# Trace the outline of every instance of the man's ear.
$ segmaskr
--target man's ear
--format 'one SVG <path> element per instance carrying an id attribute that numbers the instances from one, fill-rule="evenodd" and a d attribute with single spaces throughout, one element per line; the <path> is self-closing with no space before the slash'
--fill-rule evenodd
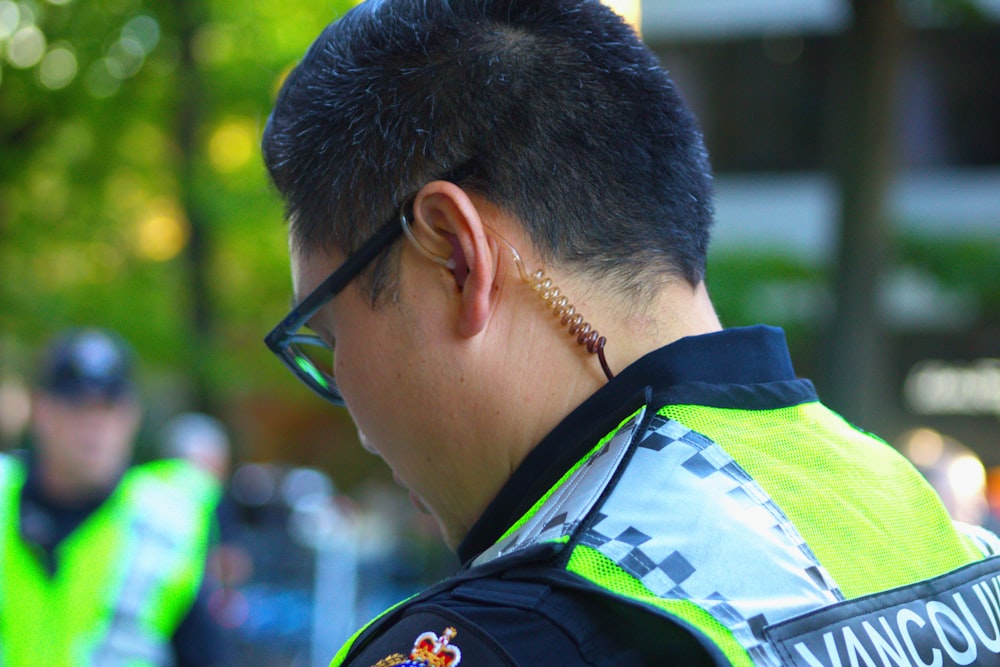
<path id="1" fill-rule="evenodd" d="M 489 236 L 484 226 L 481 210 L 465 191 L 453 183 L 445 181 L 432 181 L 423 186 L 414 198 L 411 225 L 414 241 L 427 253 L 444 260 L 443 264 L 450 272 L 461 301 L 460 334 L 469 337 L 477 335 L 486 327 L 495 304 L 493 286 L 497 273 L 499 247 Z"/>

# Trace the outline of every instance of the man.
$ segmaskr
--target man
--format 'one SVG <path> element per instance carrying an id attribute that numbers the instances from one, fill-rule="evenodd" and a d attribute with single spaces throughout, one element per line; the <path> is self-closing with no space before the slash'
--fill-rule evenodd
<path id="1" fill-rule="evenodd" d="M 22 462 L 11 457 L 0 466 L 0 664 L 17 666 L 54 665 L 92 666 L 129 665 L 176 665 L 203 666 L 220 664 L 218 630 L 207 614 L 205 595 L 199 593 L 217 486 L 213 478 L 185 463 L 165 461 L 129 468 L 135 436 L 143 416 L 132 378 L 132 362 L 128 346 L 112 332 L 95 329 L 71 330 L 52 343 L 41 372 L 32 412 L 32 447 Z"/>
<path id="2" fill-rule="evenodd" d="M 216 538 L 208 551 L 206 573 L 215 590 L 211 607 L 213 618 L 220 619 L 223 625 L 232 625 L 225 620 L 242 601 L 234 592 L 233 587 L 244 582 L 252 568 L 250 557 L 238 543 L 241 526 L 240 510 L 232 497 L 225 489 L 230 477 L 232 446 L 228 429 L 222 421 L 210 415 L 198 412 L 183 412 L 172 417 L 165 423 L 162 434 L 161 450 L 165 457 L 184 461 L 209 474 L 218 482 L 220 488 L 214 510 Z"/>
<path id="3" fill-rule="evenodd" d="M 931 489 L 894 449 L 843 421 L 819 403 L 811 383 L 794 375 L 782 332 L 769 326 L 723 330 L 702 281 L 712 209 L 710 171 L 700 132 L 668 76 L 629 28 L 599 2 L 583 0 L 384 0 L 363 3 L 324 31 L 285 82 L 263 136 L 264 160 L 287 205 L 296 308 L 267 338 L 268 345 L 317 393 L 348 408 L 366 446 L 381 455 L 418 503 L 433 513 L 464 566 L 457 575 L 389 611 L 354 637 L 334 659 L 334 665 L 846 665 L 995 664 L 1000 642 L 995 538 L 954 526 Z M 337 343 L 332 361 L 313 354 Z"/>

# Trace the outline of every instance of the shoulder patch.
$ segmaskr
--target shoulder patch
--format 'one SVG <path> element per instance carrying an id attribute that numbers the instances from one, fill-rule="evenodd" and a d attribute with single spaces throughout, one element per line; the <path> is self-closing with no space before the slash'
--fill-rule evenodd
<path id="1" fill-rule="evenodd" d="M 344 664 L 350 667 L 517 667 L 512 658 L 492 637 L 477 625 L 446 609 L 438 607 L 420 607 L 406 614 L 371 640 L 361 651 Z"/>

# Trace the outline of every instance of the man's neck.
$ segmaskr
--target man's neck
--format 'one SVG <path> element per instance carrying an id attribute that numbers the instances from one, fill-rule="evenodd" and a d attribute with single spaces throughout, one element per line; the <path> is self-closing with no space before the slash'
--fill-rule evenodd
<path id="1" fill-rule="evenodd" d="M 703 281 L 694 286 L 682 280 L 670 282 L 645 304 L 641 304 L 630 313 L 605 326 L 608 343 L 606 349 L 607 358 L 613 370 L 619 371 L 650 352 L 682 338 L 719 331 L 722 327 Z"/>
<path id="2" fill-rule="evenodd" d="M 475 414 L 477 419 L 459 419 L 455 438 L 477 443 L 477 447 L 459 449 L 453 455 L 477 458 L 452 462 L 460 470 L 478 470 L 481 474 L 450 485 L 456 495 L 442 505 L 462 510 L 443 522 L 449 543 L 455 546 L 529 452 L 562 420 L 608 381 L 595 357 L 549 319 L 540 316 L 537 301 L 527 300 L 528 310 L 511 314 L 509 328 L 497 334 L 507 342 L 506 353 L 491 362 L 494 366 L 482 368 L 475 376 L 484 379 L 466 398 L 462 415 Z M 669 284 L 646 303 L 636 305 L 627 312 L 613 297 L 578 299 L 579 312 L 591 318 L 600 333 L 607 338 L 605 350 L 610 369 L 616 374 L 649 352 L 682 338 L 722 329 L 703 283 L 694 286 L 681 282 Z M 567 294 L 595 293 L 567 279 Z M 441 516 L 441 505 L 434 512 Z"/>

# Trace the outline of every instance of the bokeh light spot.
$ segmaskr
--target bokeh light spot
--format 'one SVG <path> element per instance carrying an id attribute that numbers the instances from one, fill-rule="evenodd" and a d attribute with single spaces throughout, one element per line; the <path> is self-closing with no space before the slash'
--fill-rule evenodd
<path id="1" fill-rule="evenodd" d="M 944 438 L 934 429 L 922 428 L 912 431 L 903 447 L 907 456 L 915 465 L 927 468 L 933 468 L 944 455 Z"/>
<path id="2" fill-rule="evenodd" d="M 187 243 L 190 233 L 188 223 L 177 205 L 171 200 L 159 200 L 153 202 L 138 223 L 138 251 L 141 256 L 149 260 L 161 262 L 170 260 L 179 255 Z"/>
<path id="3" fill-rule="evenodd" d="M 106 61 L 108 70 L 111 76 L 120 80 L 132 77 L 140 70 L 144 62 L 145 54 L 142 45 L 136 40 L 129 38 L 121 38 L 110 47 Z"/>
<path id="4" fill-rule="evenodd" d="M 235 171 L 246 165 L 252 158 L 254 153 L 256 134 L 253 122 L 247 119 L 234 119 L 225 122 L 218 127 L 212 134 L 209 141 L 209 158 L 213 168 L 222 173 L 227 173 Z"/>
<path id="5" fill-rule="evenodd" d="M 24 69 L 32 67 L 38 63 L 45 54 L 46 46 L 46 38 L 40 29 L 33 25 L 26 25 L 15 32 L 10 38 L 7 44 L 7 58 L 11 65 Z"/>
<path id="6" fill-rule="evenodd" d="M 10 0 L 0 0 L 0 39 L 5 39 L 11 36 L 17 28 L 20 23 L 21 14 L 18 5 Z"/>
<path id="7" fill-rule="evenodd" d="M 160 27 L 157 21 L 152 17 L 145 15 L 141 15 L 132 19 L 123 27 L 121 35 L 123 40 L 131 40 L 139 44 L 143 52 L 147 55 L 153 51 L 159 42 L 160 36 Z"/>
<path id="8" fill-rule="evenodd" d="M 47 88 L 54 90 L 65 88 L 76 76 L 78 69 L 77 59 L 72 50 L 66 46 L 56 46 L 49 50 L 39 65 L 38 74 L 40 82 Z"/>
<path id="9" fill-rule="evenodd" d="M 986 473 L 985 468 L 980 459 L 972 453 L 956 457 L 947 471 L 947 478 L 957 492 L 967 495 L 976 495 L 982 493 L 986 483 Z"/>

